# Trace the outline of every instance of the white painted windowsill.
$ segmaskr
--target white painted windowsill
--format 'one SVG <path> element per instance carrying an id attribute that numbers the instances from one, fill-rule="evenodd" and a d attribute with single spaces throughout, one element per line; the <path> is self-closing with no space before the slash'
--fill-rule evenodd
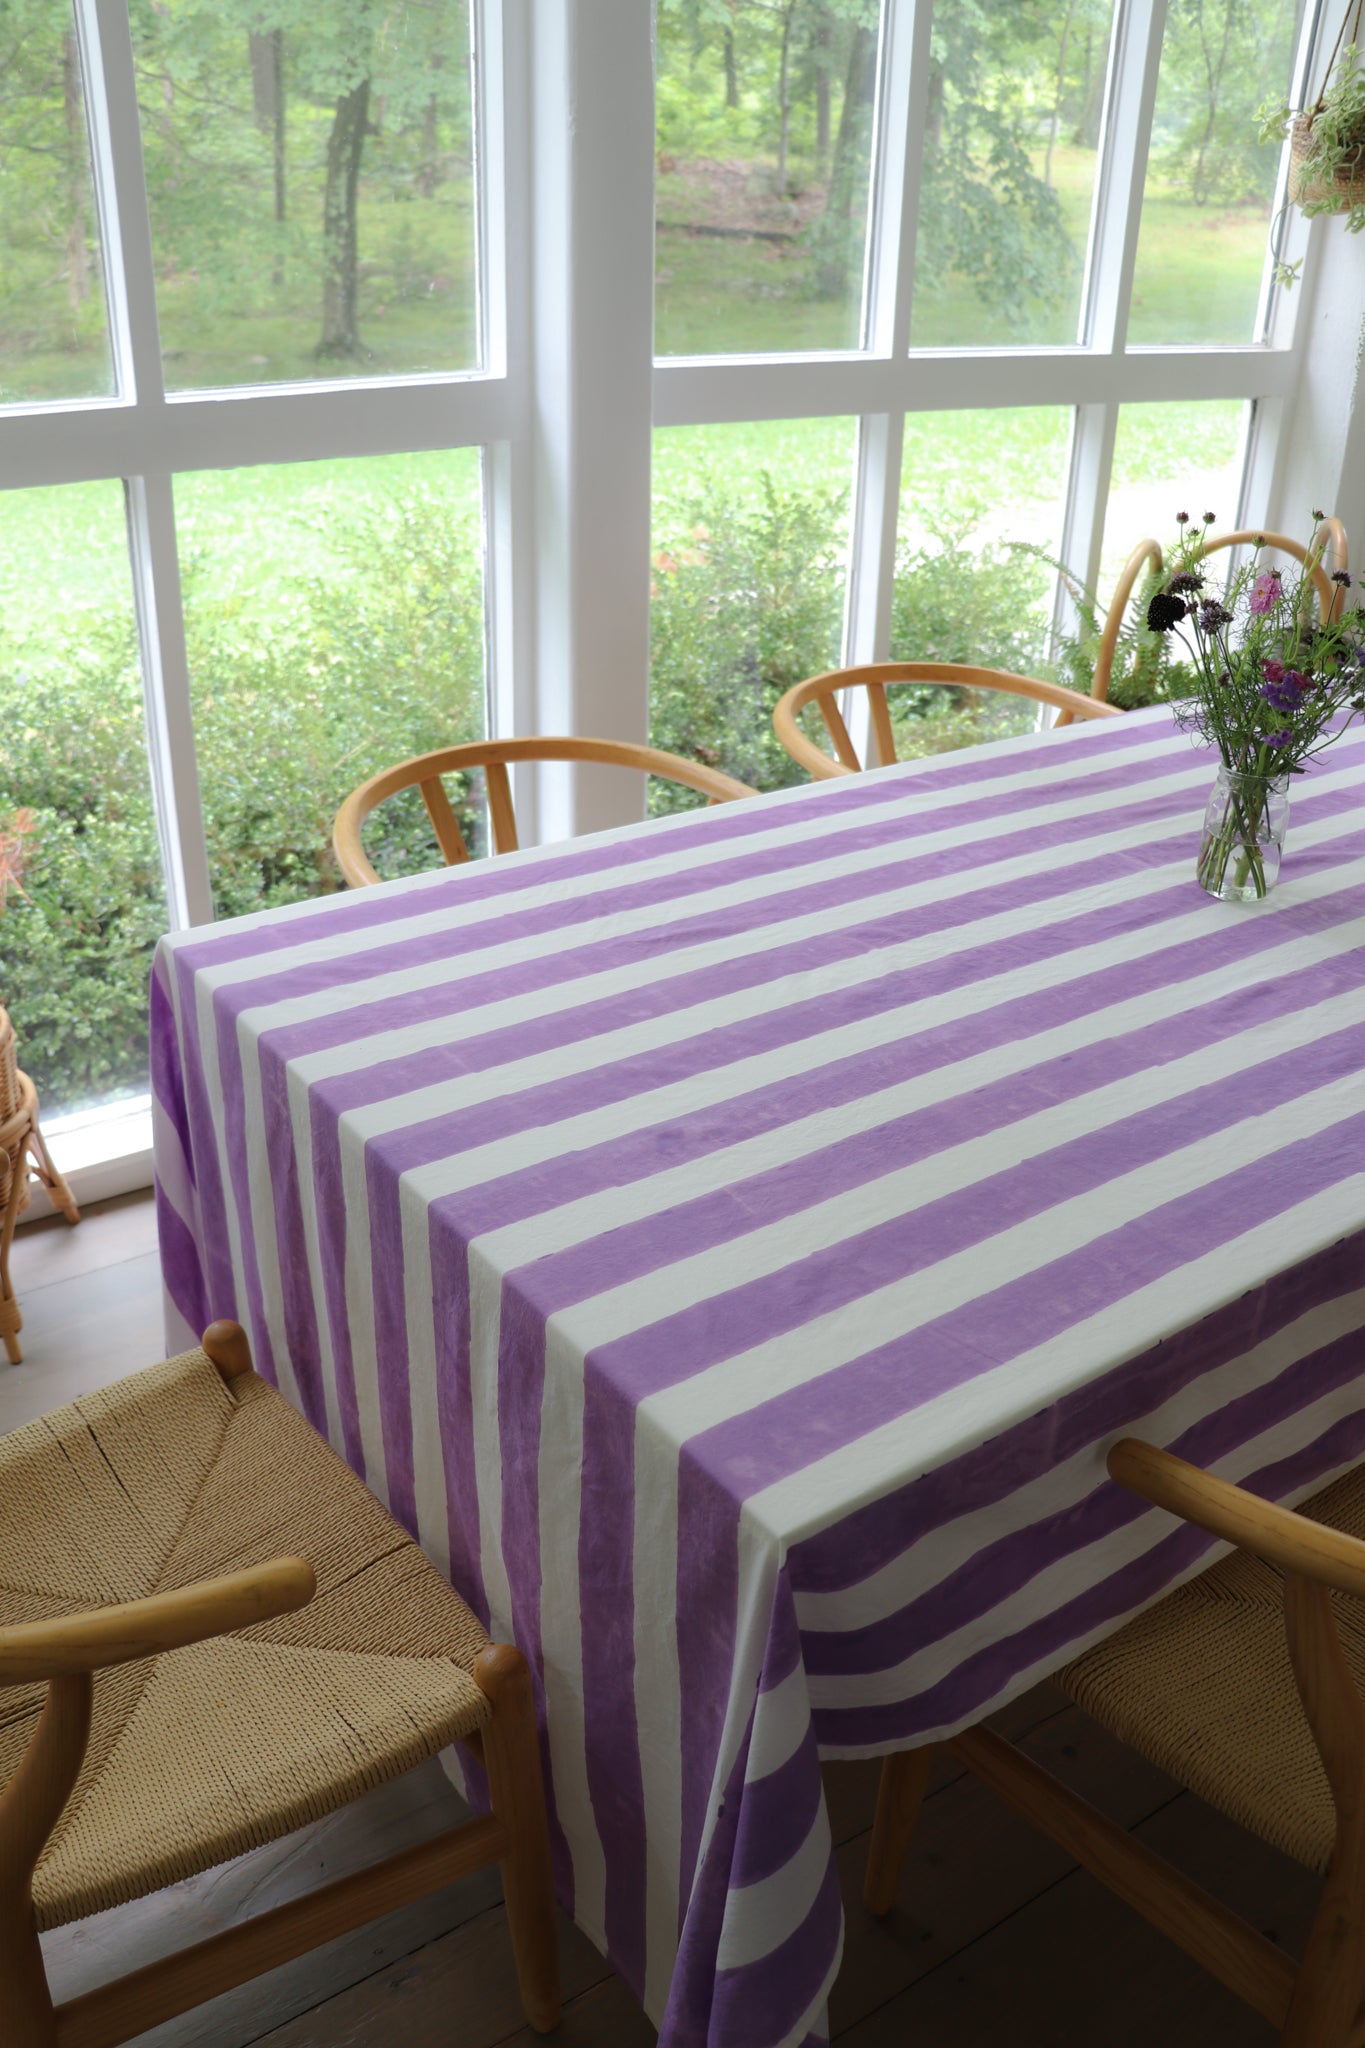
<path id="1" fill-rule="evenodd" d="M 104 1106 L 55 1117 L 40 1116 L 41 1129 L 58 1171 L 66 1177 L 78 1204 L 83 1205 L 150 1186 L 153 1178 L 151 1098 L 147 1094 Z M 18 1226 L 45 1218 L 55 1213 L 45 1191 L 36 1180 L 31 1184 L 32 1199 Z"/>

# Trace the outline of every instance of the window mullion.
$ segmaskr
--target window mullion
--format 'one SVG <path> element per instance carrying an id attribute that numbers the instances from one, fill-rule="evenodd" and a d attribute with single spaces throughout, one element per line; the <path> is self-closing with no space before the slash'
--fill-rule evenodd
<path id="1" fill-rule="evenodd" d="M 130 478 L 125 487 L 134 595 L 141 657 L 151 779 L 172 929 L 210 922 L 213 911 L 192 721 L 187 654 L 177 550 L 172 480 L 164 474 Z"/>
<path id="2" fill-rule="evenodd" d="M 1098 579 L 1118 420 L 1118 400 L 1109 403 L 1087 404 L 1076 407 L 1072 439 L 1066 509 L 1060 546 L 1060 558 L 1072 575 L 1093 593 Z M 1070 623 L 1071 599 L 1059 577 L 1054 616 L 1056 626 L 1063 629 Z"/>
<path id="3" fill-rule="evenodd" d="M 928 94 L 932 0 L 888 0 L 871 207 L 867 333 L 870 350 L 902 364 L 908 352 L 923 141 Z M 889 649 L 905 413 L 897 409 L 861 417 L 852 512 L 849 577 L 844 636 L 844 660 L 852 665 L 885 658 Z M 866 720 L 866 698 L 858 692 L 848 715 Z M 865 751 L 870 735 L 861 730 L 854 740 Z"/>
<path id="4" fill-rule="evenodd" d="M 104 252 L 111 336 L 121 395 L 135 399 L 140 409 L 160 409 L 164 404 L 164 382 L 160 350 L 151 231 L 145 185 L 131 27 L 125 0 L 74 0 L 87 90 L 94 179 Z"/>
<path id="5" fill-rule="evenodd" d="M 1168 0 L 1127 0 L 1116 23 L 1106 104 L 1101 173 L 1097 183 L 1090 244 L 1086 296 L 1085 329 L 1091 349 L 1120 357 L 1125 346 L 1150 141 Z"/>

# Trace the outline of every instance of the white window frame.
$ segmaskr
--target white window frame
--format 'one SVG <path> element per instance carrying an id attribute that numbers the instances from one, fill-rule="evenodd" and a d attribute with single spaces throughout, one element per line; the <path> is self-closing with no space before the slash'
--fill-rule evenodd
<path id="1" fill-rule="evenodd" d="M 1167 0 L 1119 0 L 1097 177 L 1083 339 L 1065 348 L 909 349 L 932 0 L 884 0 L 862 350 L 773 356 L 653 358 L 653 20 L 645 0 L 472 0 L 484 367 L 465 373 L 168 393 L 163 376 L 126 0 L 75 0 L 88 100 L 118 396 L 0 410 L 0 488 L 122 479 L 147 703 L 148 749 L 173 927 L 211 917 L 175 532 L 174 478 L 205 469 L 476 446 L 483 449 L 489 718 L 492 731 L 566 730 L 644 739 L 648 730 L 650 457 L 656 428 L 839 416 L 858 421 L 844 660 L 878 660 L 888 652 L 905 420 L 912 414 L 1008 406 L 1069 407 L 1074 419 L 1061 552 L 1094 585 L 1120 406 L 1147 400 L 1249 399 L 1255 407 L 1237 518 L 1272 523 L 1306 456 L 1289 423 L 1303 416 L 1304 380 L 1322 348 L 1318 258 L 1325 225 L 1289 221 L 1285 254 L 1307 259 L 1296 293 L 1272 292 L 1268 258 L 1262 300 L 1264 339 L 1244 346 L 1129 347 L 1126 326 Z M 517 801 L 527 843 L 641 815 L 635 780 L 591 770 L 520 776 Z M 1303 78 L 1323 0 L 1308 0 L 1297 69 Z M 1365 312 L 1358 264 L 1344 302 Z"/>

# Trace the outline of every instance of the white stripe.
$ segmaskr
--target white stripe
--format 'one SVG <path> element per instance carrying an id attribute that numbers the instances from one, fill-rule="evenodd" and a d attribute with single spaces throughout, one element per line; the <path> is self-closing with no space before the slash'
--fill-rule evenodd
<path id="1" fill-rule="evenodd" d="M 746 1784 L 753 1784 L 782 1768 L 801 1745 L 810 1728 L 811 1706 L 804 1666 L 798 1661 L 788 1676 L 772 1689 L 759 1695 L 745 1776 Z"/>
<path id="2" fill-rule="evenodd" d="M 1076 1048 L 1078 1022 L 1070 1020 L 1029 1036 L 1022 1036 L 934 1068 L 922 1075 L 815 1112 L 646 1176 L 603 1188 L 479 1235 L 475 1242 L 500 1271 L 510 1272 L 528 1261 L 557 1254 L 621 1226 L 664 1211 L 883 1126 L 927 1104 L 941 1102 L 1037 1067 Z M 1085 1014 L 1086 1039 L 1098 1045 L 1132 1035 L 1155 1022 L 1182 1016 L 1246 985 L 1247 963 L 1239 960 L 1187 981 L 1170 983 Z M 1256 965 L 1265 982 L 1365 948 L 1365 917 L 1310 939 L 1297 939 L 1258 955 Z"/>
<path id="3" fill-rule="evenodd" d="M 752 1496 L 746 1507 L 787 1542 L 796 1543 L 896 1486 L 1009 1429 L 1096 1377 L 1098 1359 L 1108 1373 L 1200 1318 L 1213 1313 L 1279 1271 L 1285 1271 L 1341 1235 L 1343 1219 L 1365 1213 L 1365 1175 L 1357 1175 L 1320 1193 L 1105 1306 L 1046 1341 L 844 1446 Z M 1325 1128 L 1319 1106 L 1303 1135 Z"/>
<path id="4" fill-rule="evenodd" d="M 927 1323 L 958 1310 L 981 1293 L 982 1273 L 989 1274 L 992 1290 L 1045 1268 L 1060 1246 L 1071 1255 L 1137 1216 L 1263 1159 L 1267 1148 L 1262 1118 L 1254 1116 L 1047 1209 L 944 1258 L 932 1267 L 890 1283 L 644 1399 L 657 1424 L 677 1444 L 825 1375 L 893 1340 L 904 1342 Z M 949 1404 L 964 1423 L 951 1429 L 954 1448 L 971 1441 L 986 1415 L 993 1434 L 1016 1414 L 1021 1399 L 1040 1406 L 1057 1399 L 1066 1381 L 1050 1366 L 1041 1385 L 1026 1356 L 1009 1360 L 903 1417 L 902 1456 L 911 1469 L 927 1469 L 928 1460 L 907 1444 L 933 1443 L 940 1410 Z M 1116 1364 L 1209 1311 L 1207 1260 L 1197 1260 L 1166 1277 L 1172 1293 L 1158 1289 L 1168 1321 L 1153 1328 L 1134 1309 L 1144 1291 L 1110 1302 L 1090 1333 L 1089 1374 L 1098 1356 Z M 1257 1275 L 1293 1264 L 1326 1242 L 1316 1203 L 1306 1203 L 1273 1220 L 1281 1255 Z M 1341 1117 L 1339 1085 L 1330 1084 L 1296 1099 L 1287 1136 L 1309 1138 L 1331 1128 Z M 604 1340 L 590 1304 L 580 1304 L 559 1318 L 584 1352 Z M 1365 1188 L 1364 1176 L 1337 1185 L 1333 1213 L 1338 1221 Z M 796 1526 L 773 1522 L 773 1533 L 793 1541 L 817 1525 L 808 1511 Z M 776 1488 L 749 1499 L 750 1510 L 770 1517 Z M 1233 1247 L 1222 1246 L 1223 1268 L 1242 1267 Z M 1245 1279 L 1239 1288 L 1218 1288 L 1220 1301 L 1253 1283 Z"/>
<path id="5" fill-rule="evenodd" d="M 1025 1587 L 895 1665 L 848 1675 L 814 1674 L 808 1683 L 813 1710 L 871 1707 L 911 1699 L 966 1662 L 981 1648 L 1003 1641 L 1041 1617 L 1059 1612 L 1073 1599 L 1104 1582 L 1173 1533 L 1176 1523 L 1156 1510 L 1057 1559 L 1037 1573 Z M 1361 1411 L 1360 1386 L 1347 1383 L 1333 1388 L 1319 1400 L 1284 1417 L 1207 1468 L 1237 1477 L 1312 1444 L 1334 1424 Z M 1104 1482 L 1104 1443 L 1094 1446 L 1090 1465 L 1095 1485 Z M 1152 1434 L 1144 1421 L 1136 1433 Z M 935 1582 L 920 1580 L 917 1591 Z"/>
<path id="6" fill-rule="evenodd" d="M 544 1387 L 536 1494 L 540 1521 L 541 1585 L 541 1634 L 548 1734 L 556 1811 L 573 1848 L 575 1922 L 605 1951 L 605 1858 L 592 1805 L 586 1766 L 585 1687 L 579 1592 L 579 1552 L 582 1496 L 583 1420 L 583 1362 L 551 1324 L 547 1327 Z"/>
<path id="7" fill-rule="evenodd" d="M 840 1191 L 826 1199 L 651 1270 L 576 1303 L 566 1312 L 584 1351 L 633 1335 L 689 1308 L 851 1242 L 893 1219 L 905 1220 L 1014 1167 L 1033 1162 L 1045 1173 L 1047 1154 L 1216 1081 L 1257 1059 L 1289 1058 L 1336 1028 L 1365 1021 L 1365 984 L 1315 1006 L 1268 1021 L 1179 1058 L 1109 1082 Z M 1255 1110 L 1192 1144 L 1027 1218 L 1004 1233 L 949 1255 L 893 1286 L 917 1297 L 909 1330 L 969 1298 L 987 1271 L 995 1285 L 1049 1263 L 1059 1245 L 1070 1249 L 1124 1219 L 1229 1171 L 1234 1155 L 1249 1165 L 1272 1145 L 1303 1133 L 1299 1112 L 1318 1118 L 1312 1128 L 1326 1129 L 1342 1117 L 1339 1081 L 1283 1105 L 1278 1117 L 1292 1126 L 1279 1134 L 1272 1119 Z M 718 1420 L 710 1398 L 726 1382 L 719 1410 L 741 1393 L 748 1368 L 729 1358 L 683 1382 L 673 1396 L 693 1422 L 702 1410 Z M 670 1395 L 653 1396 L 657 1416 L 669 1413 Z M 857 1322 L 857 1304 L 832 1313 Z M 1070 1235 L 1072 1222 L 1086 1226 L 1085 1237 Z M 1007 1272 L 1000 1259 L 1014 1251 Z"/>
<path id="8" fill-rule="evenodd" d="M 803 1590 L 795 1596 L 802 1635 L 865 1629 L 882 1622 L 925 1589 L 942 1583 L 965 1562 L 999 1542 L 1068 1510 L 1105 1481 L 1106 1436 L 995 1501 L 944 1520 L 918 1535 L 912 1546 L 863 1579 L 830 1592 Z M 1297 1361 L 1365 1326 L 1365 1293 L 1365 1288 L 1314 1307 L 1273 1333 L 1254 1348 L 1189 1381 L 1157 1409 L 1125 1420 L 1121 1427 L 1167 1445 L 1179 1439 L 1200 1420 L 1276 1379 Z"/>
<path id="9" fill-rule="evenodd" d="M 737 1969 L 754 1965 L 777 1949 L 804 1921 L 815 1904 L 830 1865 L 832 1842 L 824 1799 L 820 1799 L 810 1831 L 794 1857 L 768 1877 L 729 1891 L 718 1945 L 717 1970 Z"/>
<path id="10" fill-rule="evenodd" d="M 865 886 L 858 919 L 959 899 L 965 890 L 994 891 L 1014 880 L 1095 863 L 1181 831 L 1180 823 L 1145 816 L 1118 829 L 1100 830 L 1059 847 L 1039 846 L 979 870 L 878 887 L 887 866 L 1020 833 L 1019 817 L 1008 815 L 966 830 L 959 826 L 890 849 L 885 843 L 843 854 L 835 847 L 827 858 L 718 882 L 710 889 L 620 909 L 609 894 L 598 917 L 489 943 L 481 949 L 397 967 L 362 979 L 249 1007 L 241 1013 L 260 1031 L 294 1028 L 387 1001 L 400 1007 L 418 991 L 476 980 L 528 962 L 575 958 L 592 945 L 699 923 L 730 910 L 797 902 L 827 884 L 861 879 Z M 847 929 L 851 906 L 846 902 L 790 918 L 775 916 L 759 927 L 659 956 L 475 1007 L 470 1020 L 476 1030 L 493 1029 L 522 1015 L 555 1014 L 569 1003 L 582 1004 L 830 931 Z M 297 1053 L 294 1060 L 310 1081 L 448 1043 L 457 1019 L 446 1014 L 414 1024 L 401 1023 L 318 1051 Z M 1108 792 L 1058 802 L 1031 815 L 1030 824 L 1039 828 L 1094 814 L 1101 825 L 1114 804 Z M 1152 794 L 1202 785 L 1204 776 L 1189 771 L 1163 779 Z M 431 927 L 430 936 L 451 929 L 450 913 Z M 582 892 L 567 889 L 560 900 L 578 902 Z M 392 943 L 390 928 L 383 927 L 385 949 Z"/>

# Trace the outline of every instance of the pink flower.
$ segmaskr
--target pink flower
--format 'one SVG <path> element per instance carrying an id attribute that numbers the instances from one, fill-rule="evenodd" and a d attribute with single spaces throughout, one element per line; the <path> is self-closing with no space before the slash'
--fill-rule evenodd
<path id="1" fill-rule="evenodd" d="M 1262 664 L 1264 677 L 1267 682 L 1274 684 L 1280 683 L 1284 680 L 1286 673 L 1285 665 L 1277 659 L 1265 659 Z"/>
<path id="2" fill-rule="evenodd" d="M 1271 570 L 1262 573 L 1255 580 L 1249 602 L 1250 611 L 1257 614 L 1265 614 L 1271 611 L 1280 596 L 1280 571 Z"/>

